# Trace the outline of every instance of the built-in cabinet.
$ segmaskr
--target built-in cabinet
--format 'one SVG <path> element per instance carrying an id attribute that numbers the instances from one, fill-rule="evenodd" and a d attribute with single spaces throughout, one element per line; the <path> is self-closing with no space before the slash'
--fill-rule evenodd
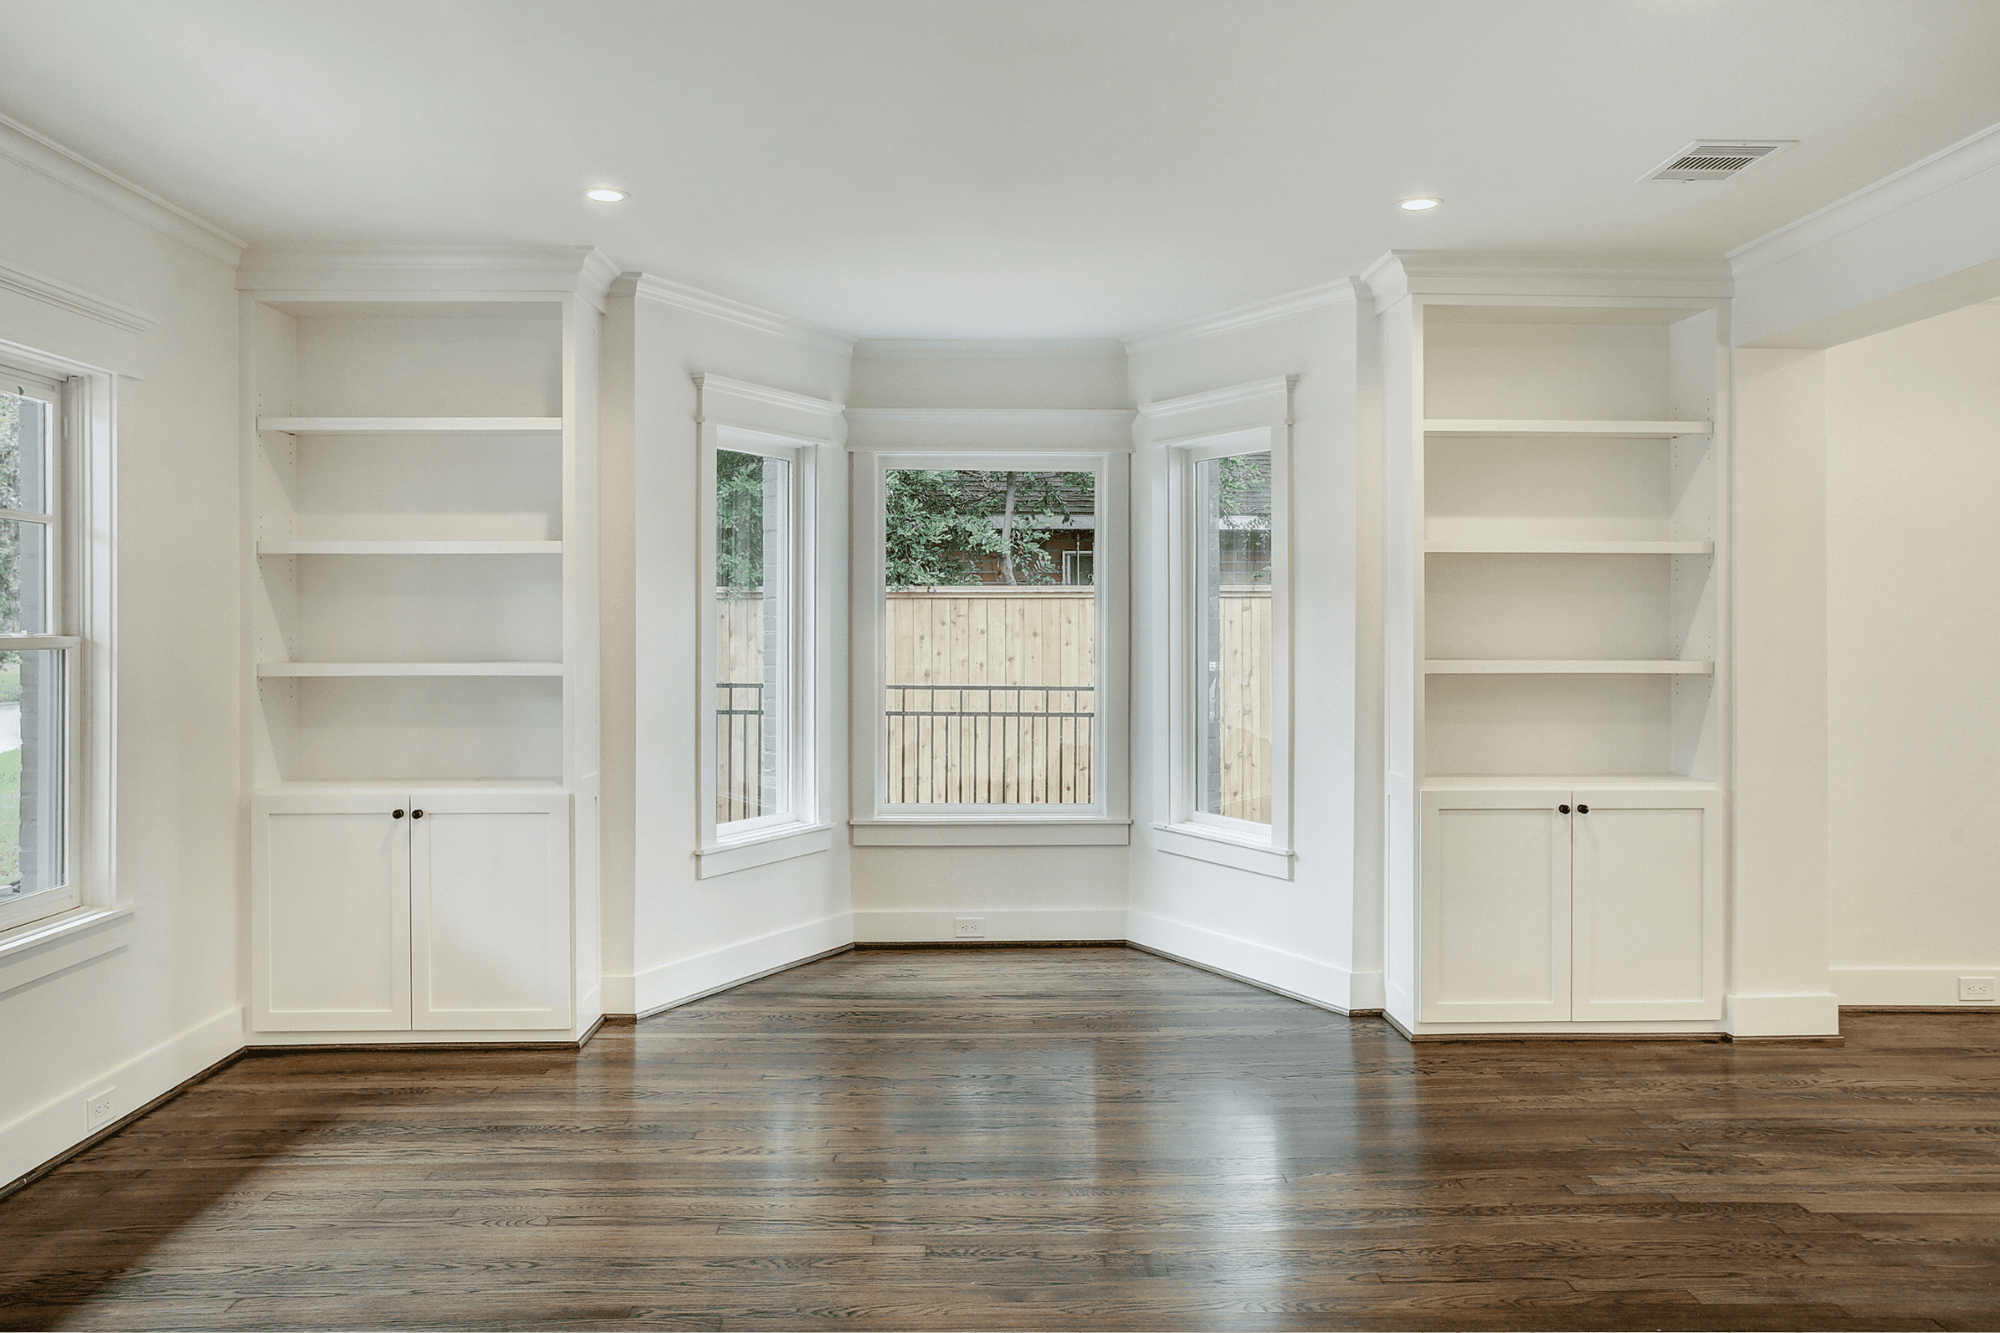
<path id="1" fill-rule="evenodd" d="M 355 1032 L 568 1029 L 572 1023 L 570 801 L 567 793 L 542 789 L 389 791 L 370 788 L 265 793 L 252 802 L 253 1020 L 261 1030 Z"/>
<path id="2" fill-rule="evenodd" d="M 253 792 L 252 1009 L 258 1032 L 462 1033 L 579 1031 L 596 1017 L 597 608 L 595 458 L 596 344 L 610 265 L 592 250 L 254 253 L 243 269 L 246 525 L 247 765 Z"/>
<path id="3" fill-rule="evenodd" d="M 1414 1033 L 1661 1024 L 1677 1029 L 1722 1018 L 1726 894 L 1722 871 L 1728 784 L 1726 282 L 1698 272 L 1510 272 L 1398 255 L 1369 275 L 1379 307 L 1385 413 L 1388 925 L 1385 973 L 1388 1013 Z"/>

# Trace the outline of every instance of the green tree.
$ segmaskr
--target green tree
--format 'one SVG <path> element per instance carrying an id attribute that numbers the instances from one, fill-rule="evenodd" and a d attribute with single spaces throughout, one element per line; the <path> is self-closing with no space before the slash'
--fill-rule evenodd
<path id="1" fill-rule="evenodd" d="M 981 583 L 980 559 L 996 559 L 1003 584 L 1047 584 L 1059 581 L 1060 570 L 1046 546 L 1048 530 L 1074 514 L 1078 500 L 1093 494 L 1094 476 L 1085 472 L 921 470 L 891 469 L 885 481 L 885 580 L 890 587 L 960 586 Z"/>
<path id="2" fill-rule="evenodd" d="M 764 581 L 764 460 L 761 456 L 718 449 L 716 457 L 717 491 L 717 585 L 728 590 L 733 597 L 762 588 Z"/>

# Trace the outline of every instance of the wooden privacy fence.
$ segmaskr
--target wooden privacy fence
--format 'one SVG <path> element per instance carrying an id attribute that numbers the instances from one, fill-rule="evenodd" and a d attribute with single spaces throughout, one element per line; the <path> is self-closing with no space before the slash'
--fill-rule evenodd
<path id="1" fill-rule="evenodd" d="M 886 688 L 881 708 L 888 801 L 899 804 L 1090 804 L 1098 799 L 1095 749 L 1098 739 L 1094 590 L 1088 586 L 982 586 L 888 591 L 883 642 Z M 1269 588 L 1223 588 L 1216 752 L 1221 812 L 1245 819 L 1269 820 Z M 764 812 L 762 773 L 767 734 L 762 700 L 765 633 L 761 596 L 717 593 L 717 660 L 718 821 L 742 820 Z"/>

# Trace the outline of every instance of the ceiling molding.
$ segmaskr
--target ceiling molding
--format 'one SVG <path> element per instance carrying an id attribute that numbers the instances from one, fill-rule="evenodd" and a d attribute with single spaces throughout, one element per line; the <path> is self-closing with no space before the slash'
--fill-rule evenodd
<path id="1" fill-rule="evenodd" d="M 1885 216 L 1980 173 L 2000 165 L 2000 125 L 1991 126 L 1727 253 L 1737 278 L 1753 273 Z"/>
<path id="2" fill-rule="evenodd" d="M 159 317 L 94 294 L 42 274 L 0 262 L 0 287 L 130 333 L 146 333 L 159 325 Z"/>
<path id="3" fill-rule="evenodd" d="M 1722 300 L 1732 297 L 1735 283 L 1728 264 L 1719 258 L 1470 251 L 1417 251 L 1390 250 L 1367 267 L 1357 281 L 1383 307 L 1414 293 L 1426 297 L 1523 296 Z"/>
<path id="4" fill-rule="evenodd" d="M 9 117 L 0 114 L 0 155 L 154 230 L 206 256 L 234 268 L 248 243 L 203 218 L 170 202 Z"/>
<path id="5" fill-rule="evenodd" d="M 600 250 L 590 246 L 393 245 L 389 246 L 312 246 L 253 248 L 242 257 L 237 283 L 239 290 L 263 292 L 324 290 L 348 293 L 379 290 L 393 294 L 521 293 L 547 298 L 576 293 L 600 309 L 618 274 L 618 266 Z"/>
<path id="6" fill-rule="evenodd" d="M 1035 358 L 1044 359 L 1108 359 L 1125 355 L 1125 344 L 1117 339 L 1041 339 L 1019 340 L 920 339 L 867 338 L 856 341 L 853 354 L 857 358 L 955 358 L 978 359 Z"/>
<path id="7" fill-rule="evenodd" d="M 1266 322 L 1325 307 L 1351 303 L 1367 293 L 1353 277 L 1302 289 L 1218 314 L 1180 322 L 1129 336 L 1121 340 L 1128 354 L 1158 350 L 1178 343 L 1225 334 Z"/>
<path id="8" fill-rule="evenodd" d="M 840 403 L 707 373 L 696 373 L 691 378 L 702 395 L 702 413 L 697 419 L 705 419 L 710 399 L 716 394 L 828 419 L 840 416 L 846 408 Z"/>
<path id="9" fill-rule="evenodd" d="M 848 420 L 904 424 L 948 424 L 1094 425 L 1129 424 L 1137 414 L 1130 409 L 962 408 L 847 408 Z"/>
<path id="10" fill-rule="evenodd" d="M 1137 410 L 1137 415 L 1152 420 L 1162 420 L 1259 401 L 1269 404 L 1273 399 L 1281 409 L 1286 408 L 1287 396 L 1297 380 L 1297 375 L 1282 375 L 1141 405 Z"/>
<path id="11" fill-rule="evenodd" d="M 626 271 L 611 284 L 611 294 L 647 300 L 695 313 L 841 355 L 850 355 L 856 341 L 851 336 L 651 274 Z"/>

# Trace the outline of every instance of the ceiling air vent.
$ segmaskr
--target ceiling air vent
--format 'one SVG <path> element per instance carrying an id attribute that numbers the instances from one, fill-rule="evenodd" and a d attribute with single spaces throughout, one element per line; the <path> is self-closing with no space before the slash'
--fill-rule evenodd
<path id="1" fill-rule="evenodd" d="M 1686 181 L 1719 180 L 1727 179 L 1788 146 L 1792 141 L 1764 141 L 1758 142 L 1702 140 L 1691 143 L 1640 179 L 1645 180 Z"/>

